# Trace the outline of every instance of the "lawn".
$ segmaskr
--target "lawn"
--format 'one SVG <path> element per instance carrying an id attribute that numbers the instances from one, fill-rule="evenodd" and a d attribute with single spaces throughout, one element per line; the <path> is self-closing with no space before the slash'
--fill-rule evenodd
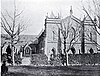
<path id="1" fill-rule="evenodd" d="M 7 67 L 9 68 L 9 76 L 100 76 L 100 66 L 67 66 L 69 67 L 63 66 L 11 66 Z"/>

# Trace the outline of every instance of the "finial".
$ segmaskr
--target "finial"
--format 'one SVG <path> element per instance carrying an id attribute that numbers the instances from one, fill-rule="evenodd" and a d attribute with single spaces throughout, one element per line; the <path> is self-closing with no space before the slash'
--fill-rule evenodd
<path id="1" fill-rule="evenodd" d="M 72 15 L 73 14 L 72 7 L 71 5 L 70 11 L 70 15 Z"/>
<path id="2" fill-rule="evenodd" d="M 46 18 L 48 18 L 48 14 L 47 12 Z"/>
<path id="3" fill-rule="evenodd" d="M 58 18 L 60 18 L 59 12 L 58 14 Z"/>
<path id="4" fill-rule="evenodd" d="M 50 19 L 51 18 L 55 18 L 53 11 L 51 11 Z"/>

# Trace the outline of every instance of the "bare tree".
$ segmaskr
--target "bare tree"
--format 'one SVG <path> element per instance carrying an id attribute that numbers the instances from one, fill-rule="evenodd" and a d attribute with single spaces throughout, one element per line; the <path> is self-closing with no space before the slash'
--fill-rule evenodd
<path id="1" fill-rule="evenodd" d="M 85 37 L 85 28 L 84 30 L 85 26 L 86 21 L 85 23 L 87 16 L 84 16 L 83 20 L 76 19 L 75 17 L 71 18 L 78 23 L 79 23 L 79 24 L 81 27 L 81 51 L 84 55 L 85 51 L 85 38 L 87 40 Z M 88 23 L 88 25 L 89 25 L 89 24 Z"/>
<path id="2" fill-rule="evenodd" d="M 61 40 L 60 41 L 58 40 L 59 42 L 63 44 L 64 48 L 63 50 L 65 55 L 65 61 L 67 67 L 68 65 L 68 53 L 70 49 L 71 51 L 71 49 L 74 45 L 79 39 L 81 37 L 79 33 L 79 32 L 82 28 L 82 26 L 80 26 L 81 21 L 76 22 L 78 21 L 75 22 L 75 20 L 73 25 L 73 18 L 72 20 L 71 15 L 67 20 L 63 19 L 60 19 L 61 20 L 59 24 L 57 24 L 59 23 L 55 21 L 56 24 L 58 28 L 58 31 L 59 29 L 61 33 L 62 37 L 61 39 L 60 37 Z M 58 39 L 59 39 L 59 34 L 60 34 L 59 32 L 58 35 L 57 34 L 58 33 L 55 33 L 53 32 L 55 31 L 52 31 L 55 35 L 56 34 L 56 37 L 57 36 L 58 36 Z M 72 35 L 70 39 L 69 36 L 71 34 L 72 32 Z M 54 15 L 55 18 L 59 19 L 59 17 L 58 18 L 55 16 Z M 77 27 L 72 27 L 75 25 Z M 67 46 L 67 44 L 68 42 L 69 46 Z M 66 40 L 69 39 L 69 41 Z M 71 11 L 72 12 L 72 8 Z M 72 15 L 72 13 L 70 14 Z"/>
<path id="3" fill-rule="evenodd" d="M 92 0 L 92 4 L 91 4 L 87 5 L 90 7 L 87 9 L 86 10 L 85 6 L 83 6 L 83 9 L 88 16 L 91 20 L 94 26 L 94 30 L 100 35 L 100 1 L 98 0 Z M 92 5 L 93 8 L 91 8 L 91 5 Z M 94 19 L 92 18 L 95 17 Z"/>
<path id="4" fill-rule="evenodd" d="M 64 47 L 64 52 L 66 60 L 66 67 L 68 64 L 68 53 L 69 51 L 78 40 L 80 36 L 79 33 L 80 26 L 79 26 L 75 28 L 70 25 L 75 25 L 70 21 L 72 20 L 68 21 L 68 23 L 67 24 L 63 22 L 61 23 L 61 27 L 60 27 L 63 38 L 64 43 L 63 41 Z M 70 45 L 66 48 L 67 41 L 69 44 Z M 69 37 L 72 33 L 72 37 L 69 39 L 69 38 L 68 35 Z M 68 38 L 69 40 L 69 43 L 67 40 Z M 76 25 L 78 25 L 77 23 Z"/>
<path id="5" fill-rule="evenodd" d="M 22 32 L 23 31 L 24 31 L 26 27 L 26 23 L 23 23 L 21 17 L 20 19 L 21 16 L 19 15 L 21 15 L 23 11 L 22 11 L 18 13 L 16 8 L 16 4 L 14 2 L 14 5 L 13 16 L 9 14 L 7 10 L 5 11 L 6 13 L 4 16 L 4 12 L 1 12 L 1 25 L 4 30 L 10 37 L 10 42 L 12 51 L 12 55 L 13 65 L 14 63 L 14 48 L 15 44 L 17 44 L 18 43 L 20 39 L 20 35 Z"/>
<path id="6" fill-rule="evenodd" d="M 94 43 L 99 49 L 100 45 L 97 41 L 96 39 L 92 39 L 90 35 L 87 33 L 86 34 L 85 40 L 86 38 L 86 40 L 92 42 L 90 43 Z"/>
<path id="7" fill-rule="evenodd" d="M 2 53 L 3 47 L 5 46 L 6 42 L 4 42 L 1 46 L 1 55 Z"/>
<path id="8" fill-rule="evenodd" d="M 67 67 L 68 66 L 68 53 L 71 48 L 74 46 L 75 43 L 79 40 L 80 37 L 80 35 L 79 35 L 79 30 L 81 30 L 81 26 L 78 26 L 79 25 L 77 21 L 76 24 L 73 24 L 73 22 L 71 22 L 72 19 L 71 19 L 71 16 L 70 16 L 70 19 L 68 19 L 68 21 L 67 21 L 65 19 L 64 20 L 61 19 L 61 21 L 60 24 L 56 24 L 59 30 L 60 30 L 62 37 L 60 41 L 60 43 L 62 43 L 64 45 L 64 48 L 63 50 L 65 55 L 65 61 L 67 61 L 65 62 Z M 69 39 L 69 35 L 72 33 L 72 36 L 71 36 L 70 41 L 67 41 L 67 39 Z M 77 27 L 76 28 L 72 27 L 72 25 L 77 25 Z M 55 36 L 58 36 L 58 39 L 59 39 L 59 35 L 60 33 L 58 33 L 58 35 Z M 69 46 L 66 45 L 67 43 L 68 42 Z M 56 21 L 55 23 L 57 23 Z M 56 17 L 55 17 L 56 18 Z M 56 33 L 55 33 L 56 34 Z"/>
<path id="9" fill-rule="evenodd" d="M 88 8 L 86 8 L 84 4 L 82 7 L 83 7 L 83 10 L 90 19 L 92 23 L 93 29 L 94 30 L 96 31 L 97 35 L 99 35 L 100 37 L 100 1 L 98 0 L 90 0 L 93 1 L 88 3 Z M 100 43 L 96 42 L 98 41 L 92 40 L 93 41 L 89 40 L 92 38 L 87 34 L 88 39 L 87 37 L 86 40 L 91 41 L 91 42 L 96 44 L 98 48 L 100 47 Z"/>

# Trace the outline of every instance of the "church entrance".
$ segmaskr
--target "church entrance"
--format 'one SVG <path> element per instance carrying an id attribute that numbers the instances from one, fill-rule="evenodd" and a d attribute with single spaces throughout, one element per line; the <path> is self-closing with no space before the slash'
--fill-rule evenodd
<path id="1" fill-rule="evenodd" d="M 31 54 L 31 48 L 30 47 L 26 47 L 25 51 L 24 52 L 24 56 L 29 57 Z"/>

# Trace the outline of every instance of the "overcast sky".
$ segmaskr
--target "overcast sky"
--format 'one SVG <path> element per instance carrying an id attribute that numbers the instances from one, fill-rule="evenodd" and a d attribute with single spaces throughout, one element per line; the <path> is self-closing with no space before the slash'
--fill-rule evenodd
<path id="1" fill-rule="evenodd" d="M 62 18 L 67 17 L 70 13 L 69 14 L 70 8 L 71 5 L 72 7 L 74 16 L 78 17 L 79 18 L 83 18 L 81 17 L 85 15 L 84 14 L 82 10 L 82 3 L 81 1 L 83 0 L 16 0 L 17 9 L 20 11 L 20 10 L 24 10 L 23 14 L 21 14 L 25 17 L 24 18 L 23 17 L 24 21 L 28 21 L 27 25 L 28 25 L 27 29 L 23 32 L 23 34 L 27 34 L 36 35 L 41 31 L 44 26 L 44 21 L 45 17 L 47 14 L 48 12 L 49 16 L 52 11 L 53 11 L 56 16 L 59 12 L 61 14 Z M 4 9 L 8 10 L 8 12 L 14 11 L 13 10 L 14 0 L 2 0 L 1 2 L 1 6 L 4 11 Z M 86 0 L 84 0 L 85 3 Z"/>

